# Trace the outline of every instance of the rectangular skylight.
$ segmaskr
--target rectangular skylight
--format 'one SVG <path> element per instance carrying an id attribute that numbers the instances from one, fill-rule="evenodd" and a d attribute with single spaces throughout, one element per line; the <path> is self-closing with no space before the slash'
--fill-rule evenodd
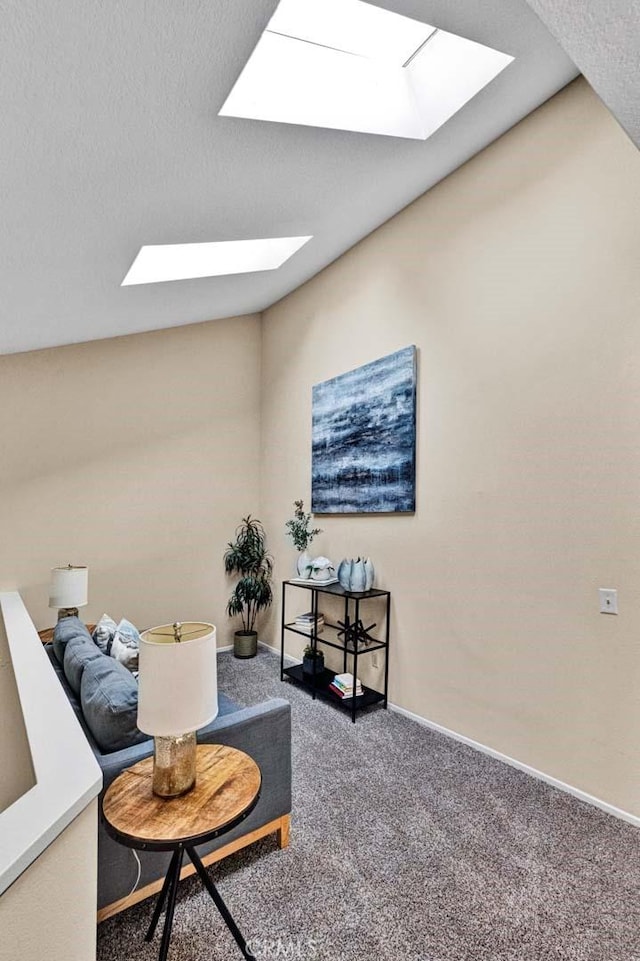
<path id="1" fill-rule="evenodd" d="M 414 105 L 409 96 L 406 78 L 401 68 L 295 40 L 284 36 L 265 32 L 221 112 L 225 115 L 375 133 L 385 133 L 402 137 L 421 136 L 421 129 Z"/>
<path id="2" fill-rule="evenodd" d="M 456 113 L 512 61 L 512 57 L 475 42 L 444 31 L 438 30 L 413 60 L 406 71 L 423 131 L 423 139 L 427 138 Z"/>
<path id="3" fill-rule="evenodd" d="M 389 135 L 424 140 L 514 60 L 512 56 L 359 0 L 282 0 L 220 112 L 220 115 Z"/>
<path id="4" fill-rule="evenodd" d="M 281 0 L 267 27 L 268 31 L 360 56 L 389 62 L 400 68 L 436 28 L 429 25 L 357 0 Z"/>
<path id="5" fill-rule="evenodd" d="M 142 247 L 120 286 L 143 284 L 244 273 L 277 269 L 297 251 L 312 238 L 307 236 L 216 242 L 161 245 L 146 245 Z"/>

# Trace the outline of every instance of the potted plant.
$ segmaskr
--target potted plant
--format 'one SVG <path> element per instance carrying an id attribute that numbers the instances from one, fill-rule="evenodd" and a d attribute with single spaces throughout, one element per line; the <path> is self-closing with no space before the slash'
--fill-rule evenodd
<path id="1" fill-rule="evenodd" d="M 304 505 L 302 500 L 295 500 L 294 505 L 294 517 L 285 523 L 287 536 L 291 537 L 294 546 L 300 553 L 297 562 L 297 572 L 299 577 L 308 578 L 311 572 L 311 563 L 312 559 L 308 553 L 307 549 L 316 535 L 322 533 L 322 529 L 310 529 L 311 514 L 304 511 Z"/>
<path id="2" fill-rule="evenodd" d="M 266 549 L 266 537 L 264 529 L 260 521 L 248 515 L 236 529 L 234 542 L 229 542 L 224 555 L 225 570 L 228 575 L 239 574 L 240 578 L 230 596 L 227 606 L 227 612 L 230 617 L 240 616 L 242 621 L 242 629 L 235 632 L 234 641 L 234 656 L 241 658 L 255 657 L 257 650 L 257 633 L 254 628 L 258 613 L 271 605 L 273 598 L 271 583 L 273 567 L 273 559 Z"/>
<path id="3" fill-rule="evenodd" d="M 324 669 L 324 653 L 310 644 L 305 647 L 303 654 L 303 673 L 313 675 L 321 674 Z"/>

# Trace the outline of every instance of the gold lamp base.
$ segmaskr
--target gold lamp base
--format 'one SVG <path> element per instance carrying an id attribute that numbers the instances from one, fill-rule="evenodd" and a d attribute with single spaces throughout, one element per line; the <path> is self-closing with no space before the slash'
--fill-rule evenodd
<path id="1" fill-rule="evenodd" d="M 195 784 L 196 776 L 196 732 L 192 732 L 179 736 L 154 736 L 154 761 L 152 785 L 153 793 L 161 797 L 168 798 L 177 797 L 191 790 Z"/>
<path id="2" fill-rule="evenodd" d="M 64 608 L 58 608 L 58 621 L 62 620 L 68 617 L 75 616 L 75 617 L 79 616 L 79 609 L 76 607 L 68 607 Z"/>

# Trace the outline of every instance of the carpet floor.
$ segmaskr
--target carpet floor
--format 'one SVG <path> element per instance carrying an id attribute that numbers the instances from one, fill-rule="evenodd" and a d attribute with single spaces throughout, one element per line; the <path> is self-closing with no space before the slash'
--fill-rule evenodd
<path id="1" fill-rule="evenodd" d="M 291 700 L 293 716 L 293 816 L 290 848 L 280 851 L 273 838 L 266 839 L 212 867 L 211 873 L 257 958 L 448 961 L 640 961 L 640 831 L 518 771 L 394 713 L 375 708 L 353 725 L 347 715 L 280 680 L 278 657 L 261 648 L 258 658 L 239 662 L 230 653 L 219 656 L 219 688 L 247 706 L 275 695 Z M 189 879 L 180 884 L 169 961 L 224 961 L 242 956 L 198 880 Z M 142 940 L 152 907 L 149 900 L 98 926 L 98 961 L 151 961 L 157 957 L 159 939 L 150 945 Z"/>

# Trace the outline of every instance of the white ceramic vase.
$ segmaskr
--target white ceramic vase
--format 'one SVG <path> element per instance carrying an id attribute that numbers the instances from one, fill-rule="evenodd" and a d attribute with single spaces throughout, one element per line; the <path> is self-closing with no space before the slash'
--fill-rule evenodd
<path id="1" fill-rule="evenodd" d="M 322 555 L 312 560 L 310 578 L 315 581 L 322 582 L 331 580 L 334 572 L 334 568 L 330 560 Z"/>
<path id="2" fill-rule="evenodd" d="M 309 579 L 311 572 L 311 568 L 312 558 L 306 550 L 300 553 L 297 560 L 297 576 L 300 578 Z"/>

